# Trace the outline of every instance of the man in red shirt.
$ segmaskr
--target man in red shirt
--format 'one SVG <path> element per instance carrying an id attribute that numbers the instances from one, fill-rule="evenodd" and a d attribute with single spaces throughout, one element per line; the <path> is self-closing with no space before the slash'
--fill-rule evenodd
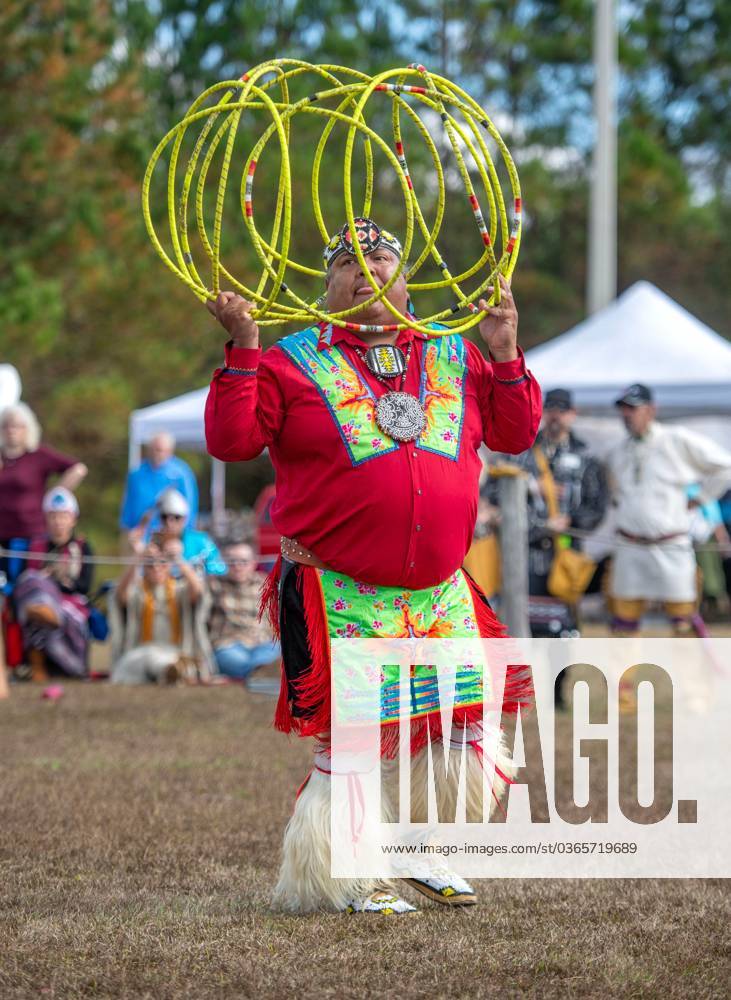
<path id="1" fill-rule="evenodd" d="M 251 460 L 267 447 L 277 475 L 272 521 L 282 535 L 282 557 L 268 587 L 267 600 L 280 626 L 284 672 L 275 725 L 284 731 L 317 738 L 315 768 L 300 794 L 285 836 L 283 861 L 275 904 L 294 913 L 318 910 L 409 912 L 413 907 L 360 881 L 329 878 L 329 844 L 324 844 L 316 829 L 329 829 L 329 637 L 415 635 L 460 637 L 503 635 L 503 630 L 474 582 L 460 569 L 472 537 L 477 508 L 481 442 L 496 451 L 519 453 L 532 446 L 541 416 L 541 394 L 517 347 L 517 313 L 510 286 L 500 277 L 501 304 L 478 303 L 488 313 L 478 327 L 490 360 L 472 343 L 457 335 L 393 330 L 393 315 L 374 295 L 402 267 L 399 239 L 365 219 L 358 219 L 355 232 L 367 263 L 371 281 L 357 261 L 347 223 L 325 248 L 327 314 L 354 309 L 341 326 L 320 324 L 283 339 L 262 355 L 251 303 L 229 291 L 207 307 L 229 334 L 224 367 L 215 371 L 205 411 L 208 452 L 223 461 Z M 453 905 L 475 903 L 474 892 L 465 881 L 448 873 L 444 879 L 409 880 L 413 886 L 432 899 Z M 481 779 L 481 700 L 475 692 L 454 708 L 455 726 L 468 728 L 476 781 Z M 427 740 L 425 712 L 411 705 L 412 748 L 423 749 Z M 405 276 L 400 273 L 386 296 L 404 316 L 410 306 Z M 397 755 L 393 740 L 385 739 L 384 757 Z"/>

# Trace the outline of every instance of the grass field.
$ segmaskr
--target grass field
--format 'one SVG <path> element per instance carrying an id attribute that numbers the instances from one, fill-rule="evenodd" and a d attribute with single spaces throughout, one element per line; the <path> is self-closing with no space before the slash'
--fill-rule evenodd
<path id="1" fill-rule="evenodd" d="M 728 997 L 731 978 L 730 891 L 723 881 L 478 881 L 482 905 L 467 911 L 448 911 L 425 902 L 419 914 L 403 918 L 327 915 L 299 918 L 271 914 L 267 900 L 276 872 L 281 832 L 309 762 L 308 748 L 271 730 L 272 699 L 235 688 L 120 689 L 101 684 L 69 684 L 60 703 L 41 701 L 38 687 L 17 684 L 0 711 L 0 999 L 96 997 L 153 998 L 319 997 L 456 997 L 519 996 L 552 997 Z"/>

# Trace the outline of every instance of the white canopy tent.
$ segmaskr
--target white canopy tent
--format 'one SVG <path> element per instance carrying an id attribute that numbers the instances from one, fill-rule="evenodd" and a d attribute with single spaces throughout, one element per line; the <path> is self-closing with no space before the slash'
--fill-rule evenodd
<path id="1" fill-rule="evenodd" d="M 195 451 L 205 451 L 204 411 L 208 388 L 205 387 L 148 407 L 133 411 L 130 416 L 129 429 L 129 464 L 131 469 L 140 463 L 142 446 L 149 441 L 156 433 L 167 432 L 174 436 L 179 445 Z"/>
<path id="2" fill-rule="evenodd" d="M 624 433 L 614 403 L 623 388 L 640 381 L 654 390 L 660 420 L 679 420 L 731 450 L 731 344 L 650 283 L 641 280 L 620 295 L 614 302 L 565 333 L 527 352 L 525 361 L 545 391 L 558 386 L 572 391 L 579 414 L 575 430 L 601 455 Z"/>
<path id="3" fill-rule="evenodd" d="M 643 382 L 654 390 L 659 408 L 665 417 L 705 414 L 731 414 L 731 344 L 650 283 L 641 280 L 629 288 L 607 307 L 556 338 L 527 352 L 526 361 L 545 391 L 558 386 L 572 390 L 579 410 L 586 414 L 601 414 L 611 410 L 620 390 L 633 382 Z"/>
<path id="4" fill-rule="evenodd" d="M 204 411 L 208 388 L 204 387 L 160 403 L 131 412 L 129 424 L 129 469 L 139 466 L 142 456 L 142 448 L 156 433 L 165 432 L 172 434 L 178 445 L 193 451 L 205 451 Z M 214 523 L 219 523 L 225 507 L 225 463 L 212 458 L 211 493 L 211 509 Z"/>

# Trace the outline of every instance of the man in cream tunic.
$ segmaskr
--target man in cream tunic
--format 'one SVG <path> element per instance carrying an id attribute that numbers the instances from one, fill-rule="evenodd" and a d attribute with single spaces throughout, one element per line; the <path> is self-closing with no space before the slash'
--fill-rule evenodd
<path id="1" fill-rule="evenodd" d="M 677 635 L 688 635 L 693 628 L 697 610 L 696 560 L 689 534 L 688 486 L 701 485 L 701 503 L 719 497 L 731 482 L 731 455 L 714 442 L 683 427 L 662 425 L 655 421 L 655 407 L 651 391 L 644 385 L 636 384 L 629 387 L 616 402 L 629 435 L 609 453 L 608 466 L 616 511 L 617 543 L 612 566 L 611 591 L 614 633 L 626 634 L 636 631 L 648 601 L 661 601 Z"/>

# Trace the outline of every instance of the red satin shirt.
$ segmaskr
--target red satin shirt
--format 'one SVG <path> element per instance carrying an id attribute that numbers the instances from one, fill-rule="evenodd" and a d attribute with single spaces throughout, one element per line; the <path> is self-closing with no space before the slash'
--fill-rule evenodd
<path id="1" fill-rule="evenodd" d="M 222 461 L 252 460 L 267 447 L 276 473 L 276 497 L 271 513 L 274 528 L 312 551 L 329 567 L 365 583 L 419 589 L 438 584 L 459 568 L 471 544 L 477 509 L 479 477 L 482 465 L 478 450 L 483 440 L 491 450 L 517 454 L 532 446 L 541 416 L 541 391 L 535 379 L 527 372 L 522 355 L 513 362 L 488 363 L 475 345 L 467 341 L 467 370 L 460 446 L 456 461 L 402 442 L 397 449 L 354 466 L 334 419 L 313 383 L 276 344 L 265 352 L 226 345 L 225 367 L 214 372 L 206 405 L 205 422 L 208 452 Z M 378 397 L 389 389 L 371 374 L 354 349 L 365 345 L 355 334 L 336 327 L 330 337 Z M 418 396 L 421 356 L 427 336 L 410 330 L 399 333 L 398 346 L 415 342 L 403 390 Z M 328 346 L 321 333 L 318 350 Z"/>

